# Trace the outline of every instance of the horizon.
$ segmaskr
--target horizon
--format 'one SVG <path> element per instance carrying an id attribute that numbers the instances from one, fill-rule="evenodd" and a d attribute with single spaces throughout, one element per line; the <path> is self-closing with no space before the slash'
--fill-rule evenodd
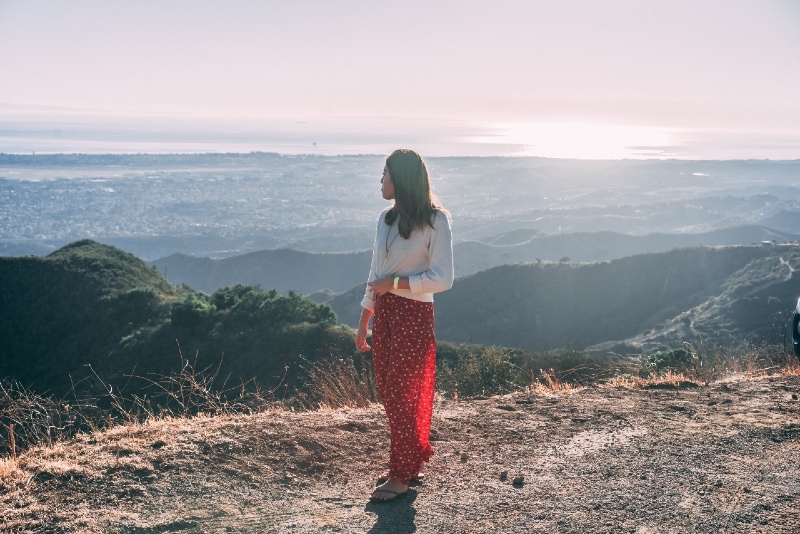
<path id="1" fill-rule="evenodd" d="M 411 146 L 427 156 L 531 156 L 582 159 L 800 159 L 800 41 L 798 4 L 777 0 L 615 2 L 604 4 L 576 0 L 556 3 L 509 0 L 492 6 L 476 1 L 378 5 L 351 0 L 335 4 L 313 0 L 299 4 L 243 0 L 227 10 L 212 2 L 142 2 L 135 5 L 86 0 L 75 3 L 0 1 L 0 48 L 7 60 L 0 78 L 0 153 L 190 153 L 261 150 L 289 154 L 384 154 L 399 146 Z"/>
<path id="2" fill-rule="evenodd" d="M 0 123 L 0 154 L 188 154 L 270 152 L 285 155 L 319 155 L 323 156 L 384 155 L 401 146 L 413 148 L 426 157 L 538 157 L 556 159 L 601 160 L 647 159 L 662 160 L 800 160 L 800 131 L 724 130 L 559 122 L 543 123 L 488 122 L 425 119 L 357 118 L 290 120 L 235 121 L 209 117 L 144 114 L 114 114 L 60 109 L 55 112 L 0 104 L 0 110 L 7 119 Z"/>

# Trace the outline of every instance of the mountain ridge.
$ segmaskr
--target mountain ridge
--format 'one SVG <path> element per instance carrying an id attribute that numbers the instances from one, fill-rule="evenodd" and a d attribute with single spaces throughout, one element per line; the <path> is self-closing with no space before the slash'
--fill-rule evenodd
<path id="1" fill-rule="evenodd" d="M 683 248 L 661 253 L 642 254 L 605 262 L 578 264 L 570 262 L 541 262 L 500 266 L 456 279 L 452 289 L 435 296 L 437 337 L 447 342 L 505 346 L 529 350 L 551 350 L 569 347 L 608 353 L 639 354 L 680 347 L 684 341 L 729 344 L 736 341 L 783 343 L 783 325 L 790 318 L 800 292 L 800 245 L 743 246 Z M 353 326 L 357 324 L 364 287 L 360 285 L 333 297 L 320 294 L 319 299 L 333 307 L 340 322 Z M 729 296 L 738 292 L 752 292 L 736 301 Z"/>
<path id="2" fill-rule="evenodd" d="M 544 235 L 533 229 L 521 229 L 489 239 L 464 241 L 453 244 L 456 276 L 468 275 L 500 265 L 538 261 L 557 261 L 566 257 L 573 261 L 584 262 L 608 261 L 637 254 L 668 251 L 675 248 L 703 245 L 743 245 L 768 241 L 784 242 L 800 240 L 800 235 L 777 231 L 760 225 L 747 225 L 695 234 L 672 234 L 658 233 L 636 236 L 607 231 L 599 232 L 581 232 L 557 235 Z M 241 283 L 275 289 L 281 292 L 297 291 L 307 295 L 323 289 L 341 293 L 365 281 L 368 273 L 371 251 L 344 253 L 313 253 L 287 249 L 273 249 L 218 259 L 175 254 L 151 262 L 173 282 L 187 284 L 208 294 L 220 287 Z"/>

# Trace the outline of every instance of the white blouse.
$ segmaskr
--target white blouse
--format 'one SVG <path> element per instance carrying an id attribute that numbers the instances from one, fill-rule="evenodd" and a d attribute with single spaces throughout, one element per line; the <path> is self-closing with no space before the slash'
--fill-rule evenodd
<path id="1" fill-rule="evenodd" d="M 442 212 L 435 212 L 432 229 L 427 223 L 422 229 L 414 229 L 407 240 L 399 235 L 397 221 L 390 227 L 384 221 L 385 215 L 392 207 L 388 207 L 381 213 L 378 222 L 368 282 L 387 277 L 408 276 L 410 289 L 391 289 L 392 293 L 414 300 L 433 303 L 433 293 L 444 291 L 452 287 L 454 276 L 452 237 L 449 218 Z M 367 287 L 361 306 L 369 310 L 374 310 L 376 294 Z"/>

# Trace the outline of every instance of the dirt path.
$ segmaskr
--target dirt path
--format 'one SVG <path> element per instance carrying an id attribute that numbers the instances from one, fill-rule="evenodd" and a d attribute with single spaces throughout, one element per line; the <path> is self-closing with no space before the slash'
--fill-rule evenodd
<path id="1" fill-rule="evenodd" d="M 278 412 L 235 417 L 164 421 L 80 437 L 76 441 L 26 453 L 15 470 L 7 461 L 0 474 L 0 532 L 104 532 L 120 534 L 226 532 L 368 532 L 372 533 L 549 532 L 799 532 L 800 524 L 800 375 L 724 381 L 703 388 L 662 390 L 590 389 L 559 395 L 524 393 L 467 402 L 437 401 L 433 430 L 436 454 L 423 483 L 402 500 L 388 504 L 368 504 L 366 497 L 386 460 L 388 433 L 381 407 L 306 413 Z M 523 484 L 511 484 L 517 475 L 524 476 Z"/>

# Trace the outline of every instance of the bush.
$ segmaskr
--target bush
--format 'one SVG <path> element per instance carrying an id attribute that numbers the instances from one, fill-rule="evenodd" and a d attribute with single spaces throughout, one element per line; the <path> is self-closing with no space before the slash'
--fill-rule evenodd
<path id="1" fill-rule="evenodd" d="M 238 296 L 238 301 L 231 308 L 231 319 L 240 321 L 246 324 L 255 324 L 268 325 L 275 330 L 289 324 L 304 323 L 311 323 L 332 326 L 336 325 L 336 316 L 329 306 L 322 304 L 318 304 L 291 291 L 288 296 L 281 295 L 274 290 L 264 291 L 253 289 L 252 291 L 242 292 Z"/>
<path id="2" fill-rule="evenodd" d="M 193 327 L 207 324 L 213 317 L 216 311 L 216 308 L 205 295 L 198 293 L 193 293 L 182 300 L 175 303 L 173 306 L 170 317 L 171 321 L 174 326 L 185 327 Z"/>
<path id="3" fill-rule="evenodd" d="M 259 290 L 252 286 L 246 286 L 241 284 L 237 284 L 234 286 L 230 286 L 219 288 L 212 294 L 211 299 L 212 304 L 214 304 L 218 310 L 229 310 L 240 302 L 245 295 Z"/>
<path id="4" fill-rule="evenodd" d="M 694 350 L 675 349 L 649 355 L 646 360 L 645 371 L 653 371 L 657 373 L 662 373 L 668 370 L 676 371 L 681 371 L 696 367 L 703 362 Z"/>
<path id="5" fill-rule="evenodd" d="M 620 366 L 600 356 L 586 354 L 579 350 L 529 352 L 517 349 L 476 345 L 456 345 L 444 342 L 437 345 L 438 366 L 437 389 L 452 398 L 500 394 L 547 382 L 555 377 L 566 385 L 571 384 L 588 385 L 613 376 L 621 371 Z"/>
<path id="6" fill-rule="evenodd" d="M 446 395 L 454 398 L 507 393 L 527 385 L 528 379 L 512 361 L 512 350 L 496 347 L 489 347 L 469 346 L 458 352 L 456 361 L 441 359 L 439 367 L 438 389 Z"/>

